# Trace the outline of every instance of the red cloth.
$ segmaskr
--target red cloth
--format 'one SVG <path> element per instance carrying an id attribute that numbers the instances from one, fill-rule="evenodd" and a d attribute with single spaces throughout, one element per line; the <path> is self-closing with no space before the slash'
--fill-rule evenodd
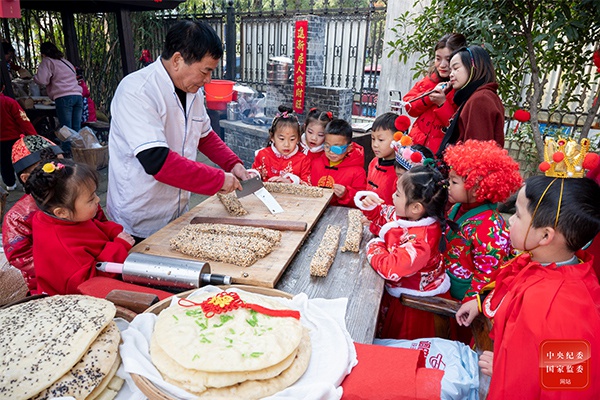
<path id="1" fill-rule="evenodd" d="M 38 209 L 36 203 L 31 195 L 24 195 L 6 213 L 2 226 L 2 243 L 6 257 L 10 265 L 20 270 L 31 293 L 37 293 L 37 282 L 35 275 L 33 256 L 33 243 L 32 220 L 34 214 Z M 108 221 L 100 205 L 98 205 L 98 211 L 94 219 L 101 221 Z"/>
<path id="2" fill-rule="evenodd" d="M 495 140 L 502 147 L 504 147 L 504 107 L 497 93 L 498 83 L 488 83 L 478 88 L 466 101 L 460 114 L 458 123 L 459 135 L 457 142 L 463 142 L 469 139 L 484 140 Z"/>
<path id="3" fill-rule="evenodd" d="M 499 270 L 494 291 L 484 301 L 484 313 L 493 319 L 493 327 L 490 335 L 494 342 L 494 356 L 493 373 L 487 400 L 505 399 L 597 399 L 600 392 L 600 300 L 600 286 L 592 268 L 592 257 L 584 251 L 575 253 L 582 263 L 557 267 L 553 264 L 544 266 L 530 260 L 530 254 L 522 254 Z M 540 384 L 540 345 L 544 340 L 587 340 L 591 347 L 590 387 L 583 391 L 544 390 Z"/>
<path id="4" fill-rule="evenodd" d="M 82 222 L 74 222 L 56 219 L 38 210 L 33 217 L 33 253 L 35 261 L 35 270 L 38 286 L 38 291 L 52 295 L 78 293 L 77 286 L 89 278 L 96 276 L 105 276 L 114 277 L 116 274 L 108 274 L 97 271 L 95 265 L 97 261 L 124 262 L 132 246 L 116 236 L 123 231 L 122 226 L 110 221 L 101 222 L 95 219 Z"/>
<path id="5" fill-rule="evenodd" d="M 354 197 L 357 192 L 361 190 L 365 190 L 366 184 L 366 174 L 364 168 L 364 150 L 362 146 L 354 142 L 351 149 L 341 163 L 335 166 L 330 166 L 330 162 L 323 151 L 321 156 L 312 163 L 311 178 L 311 185 L 321 187 L 332 188 L 334 184 L 339 184 L 345 186 L 346 190 L 345 194 L 341 197 L 333 196 L 329 205 L 338 206 L 356 207 L 354 203 Z"/>
<path id="6" fill-rule="evenodd" d="M 26 114 L 17 101 L 12 98 L 0 93 L 0 141 L 5 141 L 19 139 L 22 134 L 27 135 L 36 135 L 37 133 L 35 129 Z"/>
<path id="7" fill-rule="evenodd" d="M 368 399 L 391 400 L 440 399 L 441 391 L 441 381 L 443 377 L 444 371 L 425 367 L 425 359 L 421 350 L 399 348 L 355 343 L 357 353 L 358 363 L 342 383 L 343 392 L 342 400 L 364 400 Z"/>
<path id="8" fill-rule="evenodd" d="M 438 108 L 437 104 L 431 102 L 428 96 L 422 98 L 413 102 L 406 106 L 407 111 L 410 116 L 417 118 L 414 123 L 412 128 L 409 133 L 415 144 L 423 145 L 427 147 L 435 154 L 438 150 L 444 136 L 443 128 L 448 127 L 450 119 L 454 114 L 458 107 L 453 100 L 455 91 L 453 88 L 446 96 L 446 100 L 442 106 Z M 441 81 L 435 73 L 424 78 L 415 85 L 403 98 L 404 101 L 408 101 L 434 89 L 434 87 Z"/>
<path id="9" fill-rule="evenodd" d="M 455 232 L 448 227 L 446 235 L 448 242 L 443 258 L 446 269 L 453 279 L 453 286 L 458 281 L 463 281 L 464 285 L 470 285 L 463 297 L 455 293 L 460 289 L 451 288 L 454 297 L 465 302 L 473 299 L 481 289 L 491 281 L 491 276 L 498 267 L 509 260 L 512 249 L 509 238 L 509 230 L 503 217 L 496 209 L 496 205 L 487 203 L 461 204 L 457 203 L 450 210 L 448 218 L 457 223 L 460 232 Z"/>
<path id="10" fill-rule="evenodd" d="M 154 294 L 161 300 L 173 296 L 173 293 L 166 292 L 161 290 L 125 282 L 112 278 L 101 276 L 96 276 L 81 283 L 77 288 L 78 292 L 82 294 L 100 298 L 104 298 L 113 290 L 124 290 L 142 293 Z"/>
<path id="11" fill-rule="evenodd" d="M 288 174 L 292 174 L 299 178 L 301 183 L 308 184 L 310 180 L 311 163 L 310 158 L 298 150 L 295 154 L 290 157 L 286 157 L 275 153 L 271 146 L 259 150 L 256 155 L 251 168 L 258 170 L 263 181 L 267 181 L 273 177 L 283 177 Z"/>
<path id="12" fill-rule="evenodd" d="M 389 205 L 393 205 L 393 194 L 395 193 L 398 179 L 395 171 L 394 160 L 386 160 L 375 158 L 369 164 L 366 190 L 372 191 L 378 194 L 381 199 L 384 200 L 384 204 Z"/>

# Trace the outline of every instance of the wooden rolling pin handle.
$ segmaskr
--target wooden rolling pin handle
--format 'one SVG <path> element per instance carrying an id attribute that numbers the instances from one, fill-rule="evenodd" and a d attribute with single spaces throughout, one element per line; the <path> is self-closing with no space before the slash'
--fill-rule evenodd
<path id="1" fill-rule="evenodd" d="M 157 295 L 149 293 L 145 293 L 114 289 L 106 297 L 106 299 L 112 302 L 116 305 L 118 305 L 133 311 L 137 313 L 141 313 L 154 304 L 158 302 L 159 299 Z"/>
<path id="2" fill-rule="evenodd" d="M 218 224 L 226 224 L 242 226 L 247 226 L 260 227 L 277 230 L 306 231 L 307 227 L 307 223 L 302 221 L 276 220 L 266 220 L 225 217 L 215 217 L 197 216 L 192 219 L 190 223 L 193 224 L 205 223 Z"/>

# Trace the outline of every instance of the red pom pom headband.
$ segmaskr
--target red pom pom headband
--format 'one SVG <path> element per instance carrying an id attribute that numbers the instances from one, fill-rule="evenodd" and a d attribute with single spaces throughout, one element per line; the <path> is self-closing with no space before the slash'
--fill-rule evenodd
<path id="1" fill-rule="evenodd" d="M 395 123 L 395 128 L 399 131 L 404 132 L 408 130 L 410 126 L 411 122 L 409 118 L 405 115 L 401 115 L 396 118 Z"/>

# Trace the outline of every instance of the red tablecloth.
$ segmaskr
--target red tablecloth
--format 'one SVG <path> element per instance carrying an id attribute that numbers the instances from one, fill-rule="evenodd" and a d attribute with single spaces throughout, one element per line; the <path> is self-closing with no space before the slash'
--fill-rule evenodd
<path id="1" fill-rule="evenodd" d="M 355 343 L 357 353 L 358 363 L 342 383 L 343 391 L 342 400 L 376 399 L 381 400 L 391 399 L 398 400 L 431 399 L 439 400 L 441 393 L 441 380 L 445 371 L 435 369 L 425 368 L 425 361 L 422 351 L 418 350 Z"/>

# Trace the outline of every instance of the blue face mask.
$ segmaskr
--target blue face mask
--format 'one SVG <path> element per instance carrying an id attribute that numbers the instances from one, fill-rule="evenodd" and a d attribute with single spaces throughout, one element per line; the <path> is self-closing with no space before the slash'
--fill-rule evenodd
<path id="1" fill-rule="evenodd" d="M 329 151 L 337 155 L 341 155 L 345 153 L 349 145 L 349 144 L 341 146 L 331 146 L 327 144 L 324 144 L 324 149 L 325 151 Z"/>

